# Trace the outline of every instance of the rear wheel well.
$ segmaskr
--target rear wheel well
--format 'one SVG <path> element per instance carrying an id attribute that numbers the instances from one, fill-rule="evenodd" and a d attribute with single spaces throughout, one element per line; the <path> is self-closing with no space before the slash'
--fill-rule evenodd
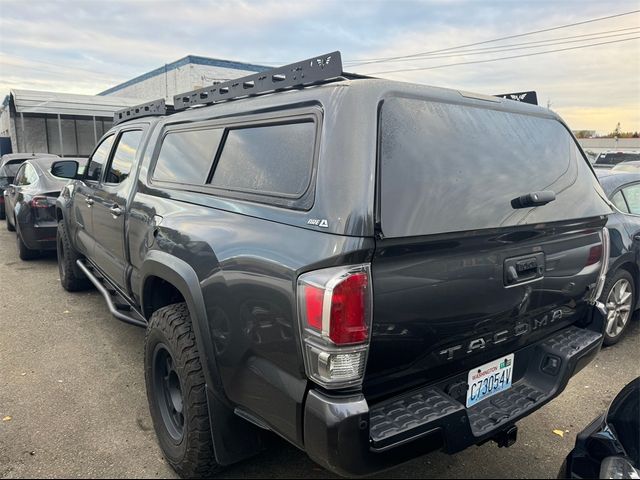
<path id="1" fill-rule="evenodd" d="M 157 277 L 150 277 L 146 279 L 143 290 L 143 312 L 146 319 L 148 320 L 154 312 L 163 307 L 177 303 L 181 303 L 186 301 L 180 291 L 173 285 L 164 279 Z"/>
<path id="2" fill-rule="evenodd" d="M 206 384 L 207 398 L 207 407 L 210 418 L 216 418 L 219 422 L 217 427 L 212 432 L 215 458 L 225 465 L 237 462 L 260 452 L 263 447 L 263 430 L 235 414 L 233 407 L 224 400 L 226 396 L 218 371 L 214 370 L 205 375 L 213 375 L 212 384 Z M 160 277 L 151 275 L 144 280 L 142 291 L 142 311 L 146 319 L 150 321 L 153 314 L 161 308 L 174 304 L 187 303 L 186 310 L 189 310 L 188 303 L 182 294 L 174 284 Z M 205 350 L 197 349 L 201 357 L 201 365 L 206 369 L 213 364 L 215 370 L 215 359 L 208 363 Z M 199 347 L 198 334 L 198 322 L 192 317 L 195 344 Z M 203 338 L 204 342 L 210 342 L 211 339 Z"/>
<path id="3" fill-rule="evenodd" d="M 628 262 L 619 266 L 618 269 L 623 269 L 627 271 L 631 274 L 633 278 L 636 283 L 636 288 L 637 286 L 639 271 L 638 266 L 632 262 Z"/>
<path id="4" fill-rule="evenodd" d="M 634 295 L 638 296 L 637 295 L 639 284 L 640 271 L 637 265 L 633 262 L 627 262 L 618 266 L 616 270 L 624 270 L 630 273 L 632 278 L 634 282 Z M 634 307 L 637 308 L 640 306 L 640 298 L 636 298 Z M 615 271 L 612 271 L 611 274 L 615 274 Z"/>

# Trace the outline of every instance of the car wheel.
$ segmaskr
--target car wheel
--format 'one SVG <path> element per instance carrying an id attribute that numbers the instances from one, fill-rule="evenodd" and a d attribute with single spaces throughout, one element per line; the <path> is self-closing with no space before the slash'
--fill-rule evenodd
<path id="1" fill-rule="evenodd" d="M 154 312 L 148 325 L 145 340 L 145 380 L 150 411 L 158 441 L 167 461 L 182 478 L 208 477 L 221 469 L 214 456 L 207 403 L 205 382 L 188 308 L 185 302 L 164 307 Z"/>
<path id="2" fill-rule="evenodd" d="M 623 269 L 619 269 L 606 281 L 601 298 L 608 311 L 604 335 L 604 345 L 613 345 L 619 341 L 629 322 L 633 314 L 636 299 L 635 290 L 635 283 L 631 274 Z"/>
<path id="3" fill-rule="evenodd" d="M 19 231 L 18 230 L 16 237 L 19 258 L 26 261 L 31 260 L 38 257 L 40 252 L 36 250 L 29 249 L 25 244 Z"/>
<path id="4" fill-rule="evenodd" d="M 12 224 L 11 223 L 8 212 L 6 215 L 5 221 L 6 219 L 6 226 L 7 230 L 11 232 L 15 232 L 15 226 Z"/>
<path id="5" fill-rule="evenodd" d="M 64 289 L 71 292 L 87 289 L 92 284 L 76 264 L 76 261 L 81 258 L 77 251 L 70 244 L 63 219 L 58 224 L 56 243 L 59 274 L 61 283 Z"/>

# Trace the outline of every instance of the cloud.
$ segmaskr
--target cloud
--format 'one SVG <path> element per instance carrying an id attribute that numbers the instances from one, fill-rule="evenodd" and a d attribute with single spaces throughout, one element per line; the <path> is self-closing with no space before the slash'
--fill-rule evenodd
<path id="1" fill-rule="evenodd" d="M 189 54 L 266 64 L 283 64 L 339 48 L 347 60 L 401 55 L 440 49 L 637 9 L 636 0 L 606 3 L 596 0 L 559 2 L 545 1 L 508 2 L 496 0 L 479 2 L 458 0 L 274 1 L 191 0 L 186 2 L 113 0 L 106 2 L 71 0 L 53 2 L 0 0 L 0 95 L 12 88 L 35 88 L 84 93 L 98 92 Z M 543 103 L 550 99 L 553 108 L 566 113 L 572 126 L 610 131 L 610 117 L 619 116 L 629 129 L 640 129 L 637 117 L 631 114 L 634 107 L 640 108 L 640 41 L 496 62 L 386 75 L 390 78 L 488 93 L 536 89 Z M 586 33 L 640 25 L 640 15 L 627 16 L 503 43 Z M 451 63 L 522 53 L 517 51 L 348 68 L 364 73 L 373 71 Z"/>
<path id="2" fill-rule="evenodd" d="M 536 90 L 543 105 L 549 100 L 553 109 L 559 112 L 572 127 L 611 131 L 619 120 L 628 130 L 640 130 L 640 90 L 640 40 L 493 62 L 384 74 L 380 76 L 394 79 L 489 93 Z M 391 46 L 369 53 L 366 58 L 374 58 L 407 55 L 427 51 L 435 51 L 497 38 L 608 15 L 615 13 L 585 2 L 583 9 L 575 10 L 575 4 L 568 4 L 574 10 L 567 11 L 567 3 L 545 4 L 544 12 L 539 10 L 538 2 L 527 10 L 502 11 L 499 15 L 489 7 L 483 7 L 484 21 L 464 28 L 454 24 L 439 24 L 427 29 L 401 32 L 389 42 Z M 442 52 L 438 58 L 366 65 L 353 68 L 357 71 L 364 73 L 388 70 L 420 68 L 530 53 L 640 36 L 640 30 L 627 30 L 628 35 L 585 42 L 523 50 L 470 55 L 455 55 L 451 52 Z M 615 29 L 639 27 L 640 14 L 594 23 L 537 35 L 482 45 L 477 48 L 606 31 Z M 509 18 L 528 18 L 527 22 L 511 22 L 505 30 L 505 15 Z M 471 5 L 468 17 L 472 17 L 475 9 Z"/>

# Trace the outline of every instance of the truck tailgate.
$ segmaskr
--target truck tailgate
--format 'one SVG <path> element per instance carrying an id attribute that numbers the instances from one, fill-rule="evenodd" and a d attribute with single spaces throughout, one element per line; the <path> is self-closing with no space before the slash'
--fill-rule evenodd
<path id="1" fill-rule="evenodd" d="M 371 347 L 364 388 L 371 397 L 389 394 L 416 385 L 432 382 L 468 370 L 515 351 L 585 317 L 588 296 L 599 273 L 602 219 L 513 228 L 508 231 L 440 235 L 435 238 L 378 240 L 372 266 L 374 309 Z M 507 270 L 514 264 L 537 269 L 536 274 L 525 271 L 521 279 L 512 281 Z"/>

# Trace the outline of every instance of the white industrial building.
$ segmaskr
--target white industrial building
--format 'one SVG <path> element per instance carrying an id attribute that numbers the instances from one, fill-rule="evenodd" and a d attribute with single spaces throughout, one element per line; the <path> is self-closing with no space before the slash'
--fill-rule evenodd
<path id="1" fill-rule="evenodd" d="M 164 98 L 167 103 L 173 103 L 173 96 L 182 93 L 224 81 L 237 78 L 265 70 L 271 67 L 190 55 L 99 93 L 101 95 L 132 98 L 136 98 L 144 100 Z"/>
<path id="2" fill-rule="evenodd" d="M 147 101 L 163 98 L 172 104 L 174 95 L 223 81 L 262 71 L 269 67 L 190 55 L 94 95 L 82 95 L 14 89 L 7 95 L 0 109 L 0 153 L 19 152 L 54 153 L 63 156 L 89 156 L 99 138 L 111 127 L 115 111 Z"/>
<path id="3" fill-rule="evenodd" d="M 113 115 L 116 111 L 139 103 L 139 99 L 133 99 L 39 91 L 25 90 L 12 90 L 4 101 L 0 115 L 0 134 L 2 153 L 17 152 L 52 153 L 63 156 L 77 157 L 90 155 L 97 141 L 113 124 Z"/>

